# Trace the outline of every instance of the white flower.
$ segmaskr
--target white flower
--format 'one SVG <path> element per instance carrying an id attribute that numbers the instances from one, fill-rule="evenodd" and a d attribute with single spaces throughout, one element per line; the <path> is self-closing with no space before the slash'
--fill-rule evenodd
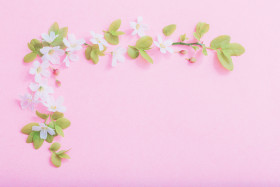
<path id="1" fill-rule="evenodd" d="M 52 31 L 51 31 L 49 35 L 44 33 L 44 34 L 41 35 L 43 39 L 43 41 L 45 41 L 49 43 L 52 43 L 55 39 L 56 38 L 59 36 L 54 34 L 56 33 Z"/>
<path id="2" fill-rule="evenodd" d="M 63 105 L 63 101 L 64 101 L 63 97 L 56 98 L 58 99 L 56 101 L 53 97 L 49 97 L 43 104 L 47 107 L 50 112 L 62 112 L 62 113 L 66 111 L 66 107 L 64 106 Z"/>
<path id="3" fill-rule="evenodd" d="M 26 108 L 31 110 L 34 111 L 35 107 L 39 101 L 32 96 L 32 95 L 28 93 L 23 96 L 21 96 L 21 100 L 20 104 L 22 109 L 26 109 Z"/>
<path id="4" fill-rule="evenodd" d="M 46 84 L 48 83 L 44 80 L 42 79 L 40 80 L 36 83 L 30 83 L 29 87 L 34 93 L 35 91 L 35 98 L 38 99 L 46 100 L 49 96 L 49 94 L 53 93 L 53 89 Z"/>
<path id="5" fill-rule="evenodd" d="M 98 44 L 99 48 L 100 51 L 104 50 L 104 46 L 108 46 L 108 44 L 104 38 L 103 39 L 103 35 L 97 34 L 92 31 L 90 32 L 93 38 L 91 39 L 90 40 L 91 43 L 94 44 Z"/>
<path id="6" fill-rule="evenodd" d="M 112 65 L 114 68 L 117 64 L 117 61 L 122 62 L 124 62 L 125 58 L 124 57 L 125 52 L 126 52 L 124 48 L 118 47 L 112 52 Z"/>
<path id="7" fill-rule="evenodd" d="M 143 19 L 140 15 L 137 19 L 137 22 L 130 22 L 130 27 L 135 30 L 133 31 L 132 35 L 138 34 L 138 36 L 143 37 L 141 36 L 145 36 L 145 32 L 148 28 L 148 26 L 144 24 L 143 23 Z"/>
<path id="8" fill-rule="evenodd" d="M 39 126 L 35 125 L 36 126 L 32 126 L 32 131 L 40 131 L 40 138 L 45 140 L 47 138 L 47 134 L 54 135 L 55 135 L 55 130 L 45 125 L 45 123 L 39 123 Z"/>
<path id="9" fill-rule="evenodd" d="M 44 77 L 49 77 L 50 75 L 50 71 L 48 70 L 49 64 L 47 61 L 43 61 L 40 65 L 40 62 L 36 61 L 33 63 L 33 67 L 31 67 L 29 73 L 33 75 L 35 75 L 35 81 L 37 82 L 41 79 L 41 75 L 46 76 Z"/>
<path id="10" fill-rule="evenodd" d="M 70 61 L 74 62 L 72 61 L 78 61 L 79 60 L 79 56 L 76 54 L 73 53 L 75 52 L 70 51 L 66 53 L 66 57 L 64 58 L 63 63 L 65 63 L 65 64 L 68 68 L 70 65 Z"/>
<path id="11" fill-rule="evenodd" d="M 173 53 L 173 49 L 171 48 L 172 44 L 172 41 L 170 40 L 163 41 L 161 37 L 161 36 L 158 35 L 158 42 L 156 41 L 154 41 L 155 45 L 159 48 L 160 48 L 161 53 L 166 53 L 167 50 L 169 53 Z"/>
<path id="12" fill-rule="evenodd" d="M 40 49 L 40 51 L 43 55 L 42 59 L 44 60 L 42 61 L 49 61 L 53 64 L 59 64 L 60 60 L 60 56 L 64 55 L 64 50 L 60 49 L 59 45 L 54 47 L 44 47 Z"/>
<path id="13" fill-rule="evenodd" d="M 78 40 L 78 38 L 77 40 L 74 34 L 69 34 L 68 37 L 68 41 L 65 37 L 63 40 L 64 43 L 67 48 L 66 51 L 78 51 L 82 49 L 82 46 L 85 42 L 85 40 L 81 39 Z"/>

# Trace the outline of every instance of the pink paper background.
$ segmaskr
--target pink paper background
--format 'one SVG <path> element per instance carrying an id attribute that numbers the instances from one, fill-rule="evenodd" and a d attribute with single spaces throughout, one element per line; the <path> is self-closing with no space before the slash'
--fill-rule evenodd
<path id="1" fill-rule="evenodd" d="M 180 0 L 166 1 L 144 0 L 137 1 L 125 0 L 86 0 L 62 0 L 24 0 L 7 1 L 1 0 L 0 9 L 1 67 L 0 78 L 0 120 L 1 124 L 0 137 L 0 186 L 192 186 L 267 186 L 280 186 L 280 96 L 279 27 L 279 10 L 280 4 L 278 0 L 229 0 L 198 0 Z M 31 79 L 27 72 L 32 65 L 22 63 L 23 56 L 28 53 L 27 42 L 45 32 L 54 21 L 69 28 L 69 33 L 74 33 L 77 37 L 89 39 L 91 30 L 100 33 L 115 19 L 120 18 L 124 21 L 120 29 L 129 32 L 129 22 L 134 20 L 138 15 L 142 15 L 145 22 L 151 27 L 147 34 L 154 37 L 161 32 L 163 26 L 173 23 L 177 23 L 177 29 L 171 38 L 176 41 L 180 34 L 186 33 L 190 37 L 197 22 L 204 21 L 210 24 L 210 30 L 203 39 L 207 44 L 218 35 L 227 34 L 232 36 L 232 41 L 242 43 L 246 49 L 245 55 L 233 59 L 235 67 L 234 72 L 228 72 L 220 66 L 214 53 L 210 51 L 207 57 L 199 55 L 197 64 L 190 64 L 178 55 L 163 55 L 154 50 L 150 53 L 155 62 L 152 66 L 140 59 L 135 61 L 129 59 L 115 68 L 111 68 L 111 58 L 107 56 L 101 59 L 99 64 L 95 65 L 86 60 L 81 52 L 81 60 L 62 72 L 59 78 L 62 82 L 61 88 L 55 90 L 57 96 L 64 96 L 67 109 L 66 115 L 72 122 L 71 128 L 65 130 L 65 138 L 57 138 L 64 148 L 72 148 L 69 154 L 72 158 L 68 161 L 64 161 L 61 168 L 54 168 L 50 162 L 49 144 L 45 143 L 39 150 L 34 150 L 31 144 L 25 144 L 27 136 L 20 133 L 22 126 L 37 119 L 32 112 L 20 110 L 17 100 L 20 94 L 24 94 Z M 135 42 L 138 37 L 122 36 L 120 46 L 124 47 Z"/>

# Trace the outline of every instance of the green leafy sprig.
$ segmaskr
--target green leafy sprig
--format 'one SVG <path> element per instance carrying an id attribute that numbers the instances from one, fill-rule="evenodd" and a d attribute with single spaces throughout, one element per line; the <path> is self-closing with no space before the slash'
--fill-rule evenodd
<path id="1" fill-rule="evenodd" d="M 60 149 L 61 145 L 57 142 L 56 142 L 52 144 L 49 149 L 52 152 L 51 157 L 51 162 L 52 162 L 54 166 L 59 167 L 61 166 L 61 160 L 64 159 L 70 159 L 70 156 L 66 153 L 70 150 L 63 150 L 57 151 Z"/>
<path id="2" fill-rule="evenodd" d="M 115 45 L 119 44 L 119 36 L 125 34 L 124 32 L 120 31 L 117 30 L 120 28 L 121 24 L 121 20 L 119 19 L 114 21 L 113 21 L 109 27 L 108 31 L 104 31 L 104 37 L 107 42 L 113 45 Z"/>

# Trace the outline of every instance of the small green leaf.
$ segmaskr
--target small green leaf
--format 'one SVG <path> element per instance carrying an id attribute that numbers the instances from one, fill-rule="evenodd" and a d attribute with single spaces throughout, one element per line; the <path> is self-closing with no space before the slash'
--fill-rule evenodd
<path id="1" fill-rule="evenodd" d="M 60 31 L 58 32 L 59 36 L 61 36 L 63 38 L 67 37 L 68 29 L 68 27 L 64 27 L 58 30 Z"/>
<path id="2" fill-rule="evenodd" d="M 54 112 L 52 115 L 52 120 L 56 120 L 60 118 L 63 118 L 64 116 L 64 114 L 60 112 Z"/>
<path id="3" fill-rule="evenodd" d="M 112 35 L 117 36 L 119 36 L 125 34 L 124 32 L 120 31 L 109 31 Z"/>
<path id="4" fill-rule="evenodd" d="M 32 52 L 26 55 L 25 56 L 23 60 L 24 60 L 24 62 L 28 63 L 33 61 L 33 59 L 34 61 L 37 56 L 37 53 L 33 52 Z"/>
<path id="5" fill-rule="evenodd" d="M 182 41 L 182 42 L 186 40 L 186 34 L 182 34 L 184 35 L 180 35 L 180 41 Z"/>
<path id="6" fill-rule="evenodd" d="M 226 47 L 228 48 L 223 49 L 223 51 L 231 56 L 238 56 L 242 55 L 245 51 L 244 47 L 241 45 L 237 43 L 231 43 Z"/>
<path id="7" fill-rule="evenodd" d="M 176 25 L 174 24 L 170 24 L 172 25 L 169 25 L 165 27 L 164 27 L 162 31 L 165 36 L 170 36 L 176 29 Z"/>
<path id="8" fill-rule="evenodd" d="M 60 34 L 59 36 L 55 38 L 53 42 L 50 44 L 53 46 L 60 46 L 60 48 L 63 48 L 64 44 L 63 42 L 63 38 Z"/>
<path id="9" fill-rule="evenodd" d="M 26 141 L 26 143 L 32 143 L 33 141 L 33 137 L 35 132 L 33 130 L 29 135 Z"/>
<path id="10" fill-rule="evenodd" d="M 135 47 L 129 46 L 127 52 L 129 57 L 131 57 L 133 59 L 137 58 L 139 56 L 139 52 Z"/>
<path id="11" fill-rule="evenodd" d="M 49 134 L 48 133 L 46 140 L 48 143 L 52 143 L 54 138 L 54 136 Z"/>
<path id="12" fill-rule="evenodd" d="M 32 51 L 34 52 L 35 50 L 35 48 L 32 43 L 28 43 L 28 48 Z"/>
<path id="13" fill-rule="evenodd" d="M 224 49 L 228 47 L 230 40 L 230 36 L 226 35 L 221 35 L 223 36 L 219 36 L 212 40 L 210 46 L 211 48 L 216 49 Z"/>
<path id="14" fill-rule="evenodd" d="M 44 141 L 44 139 L 41 139 L 40 136 L 40 132 L 34 132 L 33 139 L 33 145 L 35 149 L 39 149 L 42 145 Z"/>
<path id="15" fill-rule="evenodd" d="M 153 59 L 143 50 L 140 49 L 139 51 L 141 55 L 144 59 L 150 63 L 153 63 Z"/>
<path id="16" fill-rule="evenodd" d="M 54 123 L 59 126 L 63 129 L 65 129 L 69 127 L 71 123 L 68 119 L 64 118 L 60 118 Z"/>
<path id="17" fill-rule="evenodd" d="M 113 45 L 117 45 L 119 42 L 119 37 L 111 34 L 110 32 L 105 32 L 104 37 L 107 42 Z"/>
<path id="18" fill-rule="evenodd" d="M 57 134 L 63 137 L 64 137 L 64 133 L 62 129 L 59 125 L 55 125 L 55 129 Z"/>
<path id="19" fill-rule="evenodd" d="M 61 158 L 57 155 L 54 153 L 52 153 L 51 158 L 51 160 L 54 166 L 59 167 L 61 166 Z"/>
<path id="20" fill-rule="evenodd" d="M 58 152 L 55 154 L 60 155 L 69 151 L 70 150 L 62 150 Z"/>
<path id="21" fill-rule="evenodd" d="M 98 50 L 96 49 L 92 49 L 90 55 L 90 57 L 93 63 L 96 64 L 99 62 L 99 57 L 97 53 L 98 53 Z"/>
<path id="22" fill-rule="evenodd" d="M 70 156 L 68 154 L 64 153 L 57 155 L 61 158 L 68 159 L 70 159 Z"/>
<path id="23" fill-rule="evenodd" d="M 52 151 L 56 151 L 60 149 L 61 146 L 60 143 L 56 142 L 52 144 L 49 149 Z"/>
<path id="24" fill-rule="evenodd" d="M 145 50 L 149 49 L 149 48 L 152 44 L 153 43 L 153 39 L 149 36 L 145 36 L 141 37 L 141 38 L 137 40 L 135 48 L 136 47 L 137 49 L 141 49 Z"/>
<path id="25" fill-rule="evenodd" d="M 39 50 L 43 47 L 43 45 L 40 41 L 36 39 L 32 39 L 30 43 L 34 48 L 35 49 L 34 52 L 35 50 L 38 54 Z"/>
<path id="26" fill-rule="evenodd" d="M 206 57 L 208 55 L 205 45 L 203 45 L 202 48 L 202 52 Z"/>
<path id="27" fill-rule="evenodd" d="M 114 21 L 113 21 L 110 26 L 109 29 L 109 31 L 117 31 L 120 27 L 121 23 L 121 19 L 119 19 Z"/>
<path id="28" fill-rule="evenodd" d="M 223 67 L 227 69 L 228 70 L 232 71 L 233 69 L 233 65 L 232 60 L 230 56 L 231 55 L 229 55 L 221 50 L 217 50 L 217 55 L 219 60 Z"/>
<path id="29" fill-rule="evenodd" d="M 22 134 L 23 133 L 29 135 L 32 131 L 32 126 L 39 126 L 39 124 L 37 123 L 30 123 L 26 125 L 21 129 Z"/>
<path id="30" fill-rule="evenodd" d="M 41 113 L 36 110 L 36 115 L 42 119 L 47 119 L 49 116 L 50 115 Z"/>
<path id="31" fill-rule="evenodd" d="M 199 22 L 196 26 L 196 33 L 195 31 L 194 36 L 197 40 L 201 40 L 200 39 L 203 35 L 209 31 L 209 24 L 203 22 Z"/>
<path id="32" fill-rule="evenodd" d="M 199 47 L 194 45 L 191 46 L 195 51 L 199 49 Z"/>
<path id="33" fill-rule="evenodd" d="M 58 34 L 59 30 L 59 27 L 57 22 L 56 22 L 50 27 L 49 31 L 49 35 L 51 31 L 52 33 L 52 31 L 56 33 L 54 34 Z"/>
<path id="34" fill-rule="evenodd" d="M 92 48 L 89 46 L 88 46 L 85 51 L 85 55 L 87 60 L 90 60 L 92 58 L 90 56 Z"/>

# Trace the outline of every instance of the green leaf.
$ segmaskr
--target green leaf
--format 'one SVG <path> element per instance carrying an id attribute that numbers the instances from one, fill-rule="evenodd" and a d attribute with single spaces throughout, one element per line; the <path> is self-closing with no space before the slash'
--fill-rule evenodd
<path id="1" fill-rule="evenodd" d="M 32 39 L 30 43 L 34 48 L 35 49 L 34 52 L 35 50 L 38 54 L 39 50 L 43 47 L 43 45 L 40 41 L 36 39 Z"/>
<path id="2" fill-rule="evenodd" d="M 68 159 L 70 159 L 70 156 L 68 154 L 64 153 L 57 155 L 61 158 Z"/>
<path id="3" fill-rule="evenodd" d="M 32 143 L 33 141 L 33 137 L 35 132 L 33 130 L 29 135 L 26 141 L 26 143 Z"/>
<path id="4" fill-rule="evenodd" d="M 199 49 L 199 47 L 194 45 L 191 46 L 195 51 Z"/>
<path id="5" fill-rule="evenodd" d="M 28 43 L 28 48 L 32 51 L 34 52 L 35 51 L 35 47 L 30 43 Z"/>
<path id="6" fill-rule="evenodd" d="M 109 27 L 109 31 L 117 31 L 120 27 L 121 23 L 121 19 L 120 19 L 113 21 Z"/>
<path id="7" fill-rule="evenodd" d="M 68 27 L 64 27 L 58 30 L 60 31 L 58 32 L 59 36 L 61 36 L 63 38 L 67 37 L 68 29 Z"/>
<path id="8" fill-rule="evenodd" d="M 55 123 L 56 125 L 62 127 L 60 128 L 65 129 L 69 127 L 71 123 L 68 119 L 64 118 L 59 118 Z"/>
<path id="9" fill-rule="evenodd" d="M 127 52 L 130 58 L 131 57 L 133 59 L 137 58 L 139 56 L 139 52 L 135 47 L 129 46 Z"/>
<path id="10" fill-rule="evenodd" d="M 180 41 L 182 41 L 182 42 L 186 40 L 186 34 L 182 34 L 184 35 L 180 35 Z"/>
<path id="11" fill-rule="evenodd" d="M 170 24 L 172 25 L 169 25 L 165 27 L 164 27 L 162 31 L 165 36 L 170 36 L 176 29 L 176 25 L 174 24 Z"/>
<path id="12" fill-rule="evenodd" d="M 46 140 L 48 143 L 52 143 L 54 138 L 54 136 L 49 134 L 48 133 Z"/>
<path id="13" fill-rule="evenodd" d="M 49 116 L 50 115 L 41 113 L 36 110 L 36 115 L 42 119 L 47 119 Z"/>
<path id="14" fill-rule="evenodd" d="M 110 32 L 105 32 L 104 37 L 107 42 L 113 45 L 117 45 L 119 42 L 119 37 L 111 34 Z"/>
<path id="15" fill-rule="evenodd" d="M 223 51 L 231 56 L 238 56 L 242 55 L 245 51 L 244 47 L 241 45 L 237 43 L 230 43 Z"/>
<path id="16" fill-rule="evenodd" d="M 55 125 L 55 129 L 57 134 L 63 137 L 64 137 L 64 133 L 62 129 L 59 125 Z"/>
<path id="17" fill-rule="evenodd" d="M 232 71 L 233 69 L 233 65 L 232 60 L 229 54 L 226 53 L 221 50 L 217 50 L 217 55 L 219 60 L 223 67 L 227 69 L 228 70 Z"/>
<path id="18" fill-rule="evenodd" d="M 34 61 L 37 56 L 37 53 L 33 52 L 32 52 L 26 55 L 25 56 L 23 60 L 24 60 L 24 62 L 28 63 L 33 61 L 33 59 Z"/>
<path id="19" fill-rule="evenodd" d="M 52 151 L 56 151 L 60 149 L 61 146 L 60 143 L 56 142 L 52 144 L 49 149 Z"/>
<path id="20" fill-rule="evenodd" d="M 196 33 L 195 31 L 196 35 L 195 33 L 194 36 L 197 40 L 201 40 L 200 39 L 203 35 L 209 31 L 209 24 L 203 22 L 199 22 L 196 26 Z"/>
<path id="21" fill-rule="evenodd" d="M 64 114 L 60 112 L 54 112 L 52 115 L 52 120 L 56 120 L 60 118 L 63 118 L 64 116 Z"/>
<path id="22" fill-rule="evenodd" d="M 203 45 L 202 48 L 202 52 L 206 57 L 208 55 L 205 45 Z"/>
<path id="23" fill-rule="evenodd" d="M 33 144 L 35 149 L 39 149 L 42 145 L 44 141 L 44 139 L 41 139 L 40 136 L 40 132 L 34 132 L 33 139 Z"/>
<path id="24" fill-rule="evenodd" d="M 97 53 L 98 53 L 98 50 L 96 49 L 92 49 L 90 55 L 90 57 L 93 63 L 96 64 L 99 62 L 99 57 Z"/>
<path id="25" fill-rule="evenodd" d="M 30 123 L 26 125 L 21 129 L 22 134 L 23 133 L 29 135 L 32 131 L 32 126 L 39 126 L 39 124 L 37 123 Z"/>
<path id="26" fill-rule="evenodd" d="M 61 166 L 61 158 L 57 155 L 55 154 L 57 153 L 52 153 L 51 158 L 51 160 L 54 166 L 59 167 Z"/>
<path id="27" fill-rule="evenodd" d="M 124 32 L 120 31 L 109 31 L 112 35 L 117 36 L 125 34 Z"/>
<path id="28" fill-rule="evenodd" d="M 221 35 L 223 36 L 219 36 L 212 40 L 210 46 L 211 48 L 216 49 L 224 49 L 228 47 L 230 40 L 230 36 L 226 35 Z"/>
<path id="29" fill-rule="evenodd" d="M 141 49 L 145 50 L 149 49 L 149 48 L 152 44 L 153 43 L 153 39 L 149 36 L 144 36 L 139 39 L 138 40 L 136 43 L 136 46 L 135 46 L 137 49 Z"/>
<path id="30" fill-rule="evenodd" d="M 50 27 L 49 31 L 49 35 L 51 31 L 55 32 L 55 34 L 58 34 L 59 30 L 59 27 L 57 22 L 56 22 Z"/>
<path id="31" fill-rule="evenodd" d="M 53 42 L 50 44 L 53 46 L 60 46 L 61 50 L 62 49 L 64 45 L 63 41 L 63 37 L 60 35 L 59 36 L 55 38 Z"/>
<path id="32" fill-rule="evenodd" d="M 153 63 L 153 59 L 143 50 L 139 50 L 140 53 L 143 58 L 150 63 Z"/>
<path id="33" fill-rule="evenodd" d="M 91 58 L 91 56 L 90 56 L 92 48 L 89 46 L 88 46 L 85 51 L 85 55 L 87 60 L 90 60 Z"/>

